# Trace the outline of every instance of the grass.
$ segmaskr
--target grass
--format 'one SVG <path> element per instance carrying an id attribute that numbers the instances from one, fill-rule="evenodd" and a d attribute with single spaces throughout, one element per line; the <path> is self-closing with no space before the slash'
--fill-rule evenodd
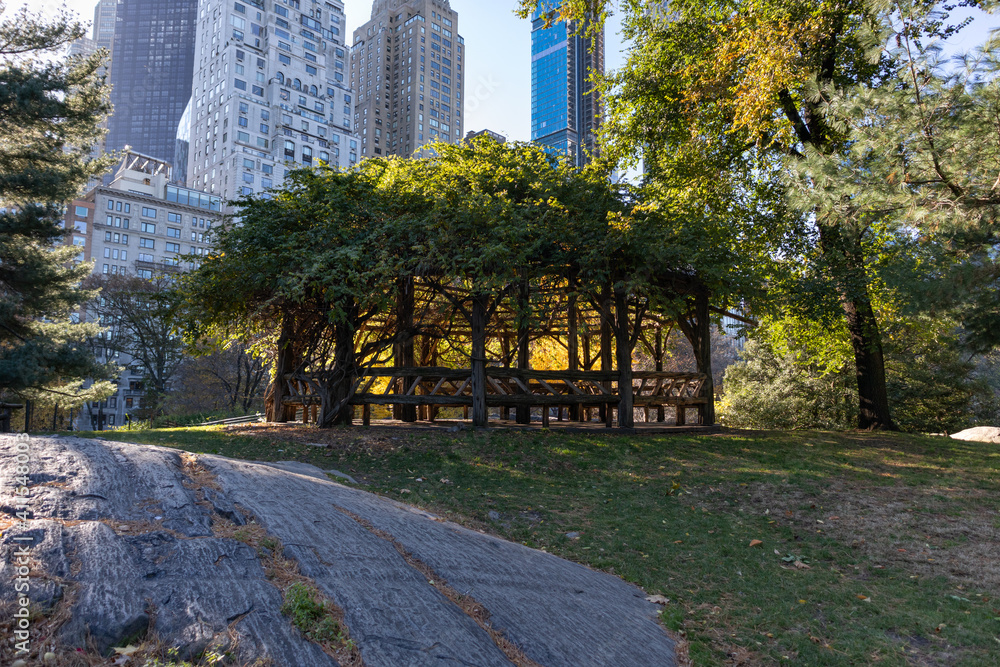
<path id="1" fill-rule="evenodd" d="M 670 600 L 663 608 L 663 622 L 689 639 L 692 659 L 697 665 L 998 665 L 1000 639 L 1000 446 L 895 434 L 866 434 L 734 432 L 711 436 L 618 436 L 548 432 L 457 433 L 352 429 L 323 432 L 307 426 L 256 426 L 104 433 L 102 437 L 254 460 L 297 460 L 340 469 L 367 483 L 369 490 L 422 507 L 455 520 L 620 576 Z M 326 450 L 305 444 L 326 442 Z"/>

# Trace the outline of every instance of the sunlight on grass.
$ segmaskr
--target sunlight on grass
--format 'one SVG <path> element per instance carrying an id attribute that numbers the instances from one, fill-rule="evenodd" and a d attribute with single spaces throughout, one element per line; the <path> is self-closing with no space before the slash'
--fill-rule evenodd
<path id="1" fill-rule="evenodd" d="M 988 554 L 1000 553 L 1000 483 L 996 475 L 1000 452 L 945 439 L 888 434 L 769 433 L 710 436 L 649 436 L 633 438 L 533 432 L 499 432 L 451 434 L 398 431 L 390 444 L 368 445 L 375 436 L 358 429 L 326 431 L 290 426 L 286 429 L 226 431 L 217 427 L 136 432 L 100 436 L 258 460 L 292 459 L 340 469 L 368 482 L 367 489 L 416 505 L 442 516 L 614 574 L 672 600 L 661 611 L 664 624 L 687 635 L 697 665 L 723 665 L 739 653 L 749 664 L 862 665 L 903 666 L 913 664 L 995 665 L 998 625 L 993 611 L 1000 586 L 1000 562 Z M 331 443 L 330 451 L 302 446 L 321 436 Z"/>

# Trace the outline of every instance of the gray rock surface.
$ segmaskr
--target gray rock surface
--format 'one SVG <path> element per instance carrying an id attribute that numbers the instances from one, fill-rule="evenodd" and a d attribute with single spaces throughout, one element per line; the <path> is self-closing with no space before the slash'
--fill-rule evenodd
<path id="1" fill-rule="evenodd" d="M 996 427 L 975 427 L 952 435 L 951 437 L 958 440 L 1000 444 L 1000 428 Z"/>
<path id="2" fill-rule="evenodd" d="M 245 521 L 246 512 L 284 546 L 284 555 L 344 610 L 346 624 L 367 666 L 511 665 L 511 660 L 489 633 L 427 579 L 431 577 L 479 603 L 489 614 L 490 624 L 538 664 L 555 667 L 675 665 L 673 643 L 656 621 L 656 608 L 641 590 L 614 577 L 452 524 L 420 510 L 329 481 L 320 469 L 285 468 L 200 455 L 197 462 L 212 474 L 217 488 L 207 488 L 189 477 L 176 450 L 73 438 L 33 438 L 32 522 L 5 530 L 0 552 L 0 603 L 10 602 L 12 537 L 31 532 L 34 554 L 47 576 L 31 594 L 50 608 L 72 604 L 70 619 L 60 630 L 64 641 L 81 646 L 88 636 L 103 649 L 145 632 L 150 623 L 158 635 L 190 656 L 232 634 L 244 661 L 265 657 L 287 667 L 335 665 L 335 661 L 304 638 L 280 612 L 282 593 L 267 578 L 258 553 L 243 543 L 212 534 L 213 520 Z M 0 519 L 12 515 L 15 460 L 13 448 L 0 441 Z"/>
<path id="3" fill-rule="evenodd" d="M 343 472 L 333 469 L 324 470 L 314 465 L 296 461 L 282 461 L 280 462 L 254 462 L 256 463 L 276 468 L 297 474 L 304 475 L 327 481 L 329 480 L 328 474 L 350 482 L 354 484 L 358 484 L 357 480 Z"/>

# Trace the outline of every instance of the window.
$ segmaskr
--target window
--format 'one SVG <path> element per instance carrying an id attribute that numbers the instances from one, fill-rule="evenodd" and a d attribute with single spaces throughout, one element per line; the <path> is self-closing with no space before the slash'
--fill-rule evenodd
<path id="1" fill-rule="evenodd" d="M 182 218 L 181 214 L 172 212 L 167 212 L 167 218 L 168 222 L 178 224 L 182 224 Z"/>
<path id="2" fill-rule="evenodd" d="M 263 87 L 254 85 L 253 87 L 252 85 L 252 93 L 256 96 L 263 97 L 264 95 L 264 91 Z"/>
<path id="3" fill-rule="evenodd" d="M 115 207 L 115 202 L 112 200 L 108 200 L 108 210 L 112 210 L 113 211 Z"/>
<path id="4" fill-rule="evenodd" d="M 265 123 L 261 123 L 260 126 L 260 132 L 263 134 L 269 134 L 269 125 Z"/>
<path id="5" fill-rule="evenodd" d="M 156 233 L 156 227 L 154 223 L 141 222 L 141 230 L 143 233 L 154 234 Z"/>
<path id="6" fill-rule="evenodd" d="M 179 243 L 175 243 L 167 242 L 166 245 L 166 251 L 175 253 L 179 254 L 181 252 Z"/>
<path id="7" fill-rule="evenodd" d="M 156 218 L 157 212 L 155 208 L 142 207 L 142 215 L 146 217 Z"/>
<path id="8" fill-rule="evenodd" d="M 139 247 L 149 249 L 155 249 L 155 240 L 147 238 L 140 238 Z"/>
<path id="9" fill-rule="evenodd" d="M 89 212 L 87 208 L 80 206 L 75 206 L 75 216 L 84 218 L 88 216 Z"/>
<path id="10" fill-rule="evenodd" d="M 180 234 L 181 230 L 178 228 L 167 227 L 167 236 L 171 238 L 180 238 Z"/>
<path id="11" fill-rule="evenodd" d="M 152 254 L 144 253 L 140 253 L 138 257 L 138 261 L 153 262 L 154 258 Z"/>
<path id="12" fill-rule="evenodd" d="M 242 116 L 238 118 L 238 125 L 241 127 L 248 127 L 248 119 Z"/>
<path id="13" fill-rule="evenodd" d="M 246 82 L 239 79 L 235 79 L 234 84 L 236 88 L 243 91 L 247 90 L 247 84 Z"/>

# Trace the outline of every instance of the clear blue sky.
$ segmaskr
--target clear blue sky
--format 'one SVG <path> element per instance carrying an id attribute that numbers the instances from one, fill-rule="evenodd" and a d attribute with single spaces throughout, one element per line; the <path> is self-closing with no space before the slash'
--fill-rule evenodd
<path id="1" fill-rule="evenodd" d="M 489 129 L 500 132 L 512 139 L 530 140 L 530 22 L 516 17 L 513 13 L 517 0 L 451 0 L 451 7 L 459 13 L 459 32 L 465 39 L 467 50 L 466 95 L 467 99 L 466 126 L 468 130 Z M 1000 17 L 977 13 L 975 22 L 947 47 L 949 51 L 960 52 L 982 43 L 991 28 L 1000 27 Z M 606 64 L 609 69 L 621 66 L 624 61 L 619 19 L 616 15 L 607 27 L 607 45 Z M 368 20 L 371 12 L 371 0 L 345 0 L 347 23 L 351 30 Z M 65 0 L 69 9 L 80 14 L 87 24 L 91 23 L 95 0 Z M 31 0 L 31 6 L 52 9 L 62 4 L 61 0 Z"/>

